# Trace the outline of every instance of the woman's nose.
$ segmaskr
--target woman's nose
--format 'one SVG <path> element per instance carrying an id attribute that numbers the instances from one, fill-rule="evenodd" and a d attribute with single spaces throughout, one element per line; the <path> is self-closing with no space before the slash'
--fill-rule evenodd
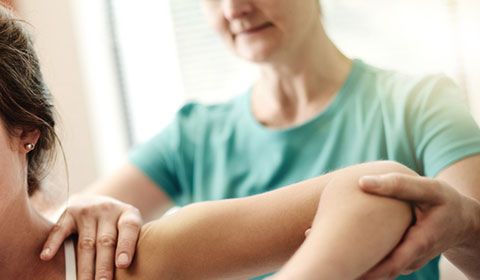
<path id="1" fill-rule="evenodd" d="M 246 16 L 247 15 L 253 11 L 253 6 L 251 2 L 251 0 L 223 0 L 222 3 L 222 7 L 224 14 L 225 18 L 229 20 L 235 19 Z"/>

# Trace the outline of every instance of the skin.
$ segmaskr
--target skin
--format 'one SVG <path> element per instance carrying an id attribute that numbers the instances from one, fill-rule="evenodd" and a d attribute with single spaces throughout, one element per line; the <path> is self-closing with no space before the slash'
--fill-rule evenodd
<path id="1" fill-rule="evenodd" d="M 278 279 L 354 279 L 361 275 L 378 262 L 399 242 L 411 221 L 411 209 L 407 203 L 365 194 L 357 187 L 359 177 L 364 174 L 380 174 L 388 171 L 416 175 L 410 170 L 394 162 L 374 162 L 354 166 L 266 193 L 244 198 L 196 203 L 182 209 L 173 215 L 148 224 L 142 229 L 134 263 L 128 270 L 117 270 L 116 279 L 151 279 L 160 277 L 164 279 L 245 279 L 277 270 L 285 263 L 305 239 L 304 232 L 311 225 L 316 212 L 312 233 L 299 251 L 300 255 L 306 253 L 305 249 L 318 260 L 309 270 L 290 275 L 288 267 L 278 275 Z M 353 251 L 359 254 L 348 254 Z"/>
<path id="2" fill-rule="evenodd" d="M 414 202 L 418 222 L 415 226 L 411 227 L 404 242 L 393 252 L 391 256 L 369 272 L 368 276 L 374 278 L 391 278 L 414 271 L 436 256 L 442 253 L 470 279 L 480 279 L 480 269 L 477 261 L 480 257 L 480 189 L 477 184 L 480 179 L 480 156 L 476 155 L 460 161 L 441 171 L 435 179 L 385 175 L 371 178 L 362 185 L 363 190 L 369 193 Z"/>
<path id="3" fill-rule="evenodd" d="M 310 119 L 326 108 L 344 82 L 351 68 L 351 61 L 342 54 L 333 44 L 325 33 L 321 21 L 318 1 L 309 0 L 297 1 L 280 0 L 234 1 L 226 1 L 204 0 L 203 6 L 211 25 L 231 49 L 240 57 L 260 65 L 261 77 L 255 84 L 253 93 L 252 106 L 254 115 L 259 122 L 268 127 L 275 128 L 285 128 L 300 124 Z"/>
<path id="4" fill-rule="evenodd" d="M 286 128 L 304 123 L 327 107 L 345 80 L 351 67 L 351 61 L 339 52 L 324 32 L 319 13 L 320 9 L 317 1 L 263 0 L 203 0 L 203 6 L 212 27 L 217 31 L 228 47 L 240 57 L 257 64 L 261 70 L 261 78 L 255 83 L 251 103 L 253 113 L 257 121 L 270 128 Z M 404 242 L 392 253 L 391 257 L 370 272 L 372 276 L 390 277 L 416 269 L 434 256 L 443 253 L 458 267 L 473 279 L 480 274 L 474 260 L 479 259 L 478 203 L 480 199 L 477 186 L 479 170 L 478 158 L 462 160 L 449 166 L 431 181 L 407 176 L 398 181 L 395 176 L 384 181 L 389 192 L 383 193 L 381 188 L 374 191 L 369 189 L 366 182 L 364 190 L 381 195 L 385 195 L 414 202 L 418 213 L 423 213 L 424 221 L 414 226 Z M 132 259 L 141 219 L 137 210 L 126 205 L 134 205 L 148 219 L 172 204 L 167 195 L 135 167 L 127 163 L 112 175 L 90 187 L 86 194 L 79 195 L 77 201 L 72 208 L 66 210 L 64 217 L 49 238 L 44 247 L 48 253 L 41 256 L 46 261 L 55 255 L 63 240 L 72 232 L 78 232 L 79 238 L 86 245 L 79 255 L 80 271 L 84 279 L 103 278 L 112 279 L 114 263 L 110 257 L 115 255 L 117 267 L 127 267 Z M 421 188 L 433 185 L 442 187 L 431 189 L 435 197 L 444 196 L 442 204 L 423 193 L 416 193 L 413 197 L 407 188 Z M 95 245 L 95 241 L 106 236 L 112 241 L 118 241 L 116 247 L 107 241 L 109 246 Z M 115 198 L 121 201 L 97 197 L 97 203 L 93 206 L 87 202 L 96 194 Z M 116 209 L 114 214 L 108 216 L 102 215 L 104 207 Z M 449 227 L 444 226 L 445 222 L 454 220 L 467 227 L 447 223 Z M 128 257 L 121 263 L 119 256 L 124 253 Z M 461 208 L 452 207 L 459 204 L 468 206 Z M 96 272 L 92 270 L 96 263 Z M 438 246 L 428 246 L 434 243 Z"/>
<path id="5" fill-rule="evenodd" d="M 45 239 L 53 226 L 39 215 L 30 204 L 27 189 L 27 154 L 30 150 L 25 147 L 29 143 L 35 144 L 39 137 L 38 131 L 31 131 L 27 132 L 19 128 L 14 131 L 14 135 L 10 135 L 6 130 L 2 121 L 0 121 L 0 214 L 0 245 L 2 249 L 0 259 L 0 275 L 6 279 L 64 279 L 64 257 L 63 250 L 50 262 L 46 264 L 30 252 L 40 252 L 42 243 Z"/>
<path id="6" fill-rule="evenodd" d="M 306 240 L 301 247 L 282 269 L 272 279 L 278 280 L 297 279 L 313 280 L 318 279 L 356 279 L 362 276 L 372 264 L 376 264 L 398 244 L 411 220 L 411 213 L 407 203 L 402 208 L 392 213 L 390 207 L 384 208 L 375 201 L 373 197 L 350 190 L 347 186 L 358 181 L 355 177 L 355 170 L 346 176 L 337 176 L 328 183 L 332 188 L 326 188 L 323 192 L 315 220 Z M 402 170 L 401 174 L 412 176 L 419 176 L 408 170 Z M 356 173 L 359 178 L 362 174 Z"/>
<path id="7" fill-rule="evenodd" d="M 160 211 L 172 204 L 167 195 L 159 190 L 154 183 L 135 167 L 129 163 L 124 165 L 115 174 L 100 181 L 90 187 L 87 192 L 72 198 L 71 206 L 65 211 L 52 231 L 44 245 L 40 258 L 44 261 L 48 261 L 53 258 L 65 239 L 74 232 L 78 232 L 78 244 L 84 244 L 83 248 L 77 247 L 78 278 L 83 279 L 113 279 L 114 267 L 125 268 L 131 264 L 134 254 L 136 244 L 142 223 L 142 218 L 139 213 L 139 208 L 146 217 L 158 212 L 158 205 L 162 205 Z M 110 229 L 116 229 L 116 231 L 102 231 L 98 225 L 107 223 L 111 225 Z M 109 238 L 115 242 L 97 243 L 96 240 Z M 110 216 L 105 215 L 105 209 L 109 209 Z M 115 259 L 110 258 L 115 255 Z"/>
<path id="8" fill-rule="evenodd" d="M 480 156 L 473 156 L 456 163 L 442 171 L 435 179 L 425 178 L 403 174 L 386 174 L 379 176 L 370 176 L 361 178 L 359 187 L 367 193 L 388 197 L 413 203 L 416 217 L 416 224 L 409 228 L 404 241 L 386 258 L 362 276 L 362 279 L 393 279 L 402 274 L 409 274 L 420 268 L 433 258 L 442 253 L 470 279 L 480 279 L 480 272 L 478 268 L 478 257 L 480 249 L 480 205 L 478 200 L 480 189 L 474 186 L 478 179 L 478 173 L 476 169 L 480 162 Z M 306 253 L 301 253 L 287 265 L 291 276 L 304 271 L 306 267 L 315 267 L 317 256 L 314 258 Z M 310 250 L 314 250 L 315 246 L 305 244 L 301 247 L 306 247 Z M 447 181 L 454 182 L 455 188 L 450 186 Z"/>

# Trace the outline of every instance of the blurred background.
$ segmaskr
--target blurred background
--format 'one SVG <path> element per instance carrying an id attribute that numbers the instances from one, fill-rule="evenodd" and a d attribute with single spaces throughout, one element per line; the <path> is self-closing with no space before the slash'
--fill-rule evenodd
<path id="1" fill-rule="evenodd" d="M 257 75 L 256 69 L 232 56 L 207 26 L 198 0 L 0 0 L 9 4 L 31 25 L 46 80 L 55 97 L 60 119 L 60 133 L 67 165 L 60 159 L 53 171 L 47 191 L 51 192 L 50 203 L 65 201 L 67 196 L 66 166 L 68 166 L 70 194 L 77 191 L 109 172 L 125 160 L 129 148 L 144 141 L 162 129 L 185 101 L 220 102 L 245 91 Z M 348 56 L 361 58 L 367 63 L 415 74 L 443 72 L 455 79 L 463 89 L 475 119 L 480 120 L 480 0 L 361 0 L 322 0 L 324 20 L 328 32 L 337 44 Z M 462 279 L 459 275 L 443 274 L 443 279 Z"/>

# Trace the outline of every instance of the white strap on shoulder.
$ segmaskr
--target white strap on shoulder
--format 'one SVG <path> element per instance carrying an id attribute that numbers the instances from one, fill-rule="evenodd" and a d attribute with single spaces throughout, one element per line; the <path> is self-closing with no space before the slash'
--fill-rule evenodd
<path id="1" fill-rule="evenodd" d="M 76 280 L 76 258 L 74 246 L 72 239 L 67 239 L 64 244 L 65 256 L 65 279 L 68 280 Z"/>

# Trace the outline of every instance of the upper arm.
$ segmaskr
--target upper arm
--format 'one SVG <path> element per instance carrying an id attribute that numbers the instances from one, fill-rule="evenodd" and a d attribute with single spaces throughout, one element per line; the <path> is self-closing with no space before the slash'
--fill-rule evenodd
<path id="1" fill-rule="evenodd" d="M 480 153 L 480 129 L 471 114 L 460 89 L 451 79 L 442 76 L 428 78 L 414 91 L 409 95 L 409 103 L 406 108 L 408 117 L 404 123 L 412 134 L 412 144 L 415 149 L 416 160 L 422 165 L 421 174 L 429 177 L 437 176 L 439 172 L 449 166 L 453 166 L 457 161 L 472 155 Z"/>
<path id="2" fill-rule="evenodd" d="M 463 194 L 470 197 L 475 199 L 480 202 L 480 154 L 478 154 L 461 160 L 451 165 L 444 169 L 438 174 L 436 178 L 443 180 Z"/>
<path id="3" fill-rule="evenodd" d="M 147 220 L 159 211 L 164 211 L 173 204 L 167 194 L 162 190 L 161 186 L 156 185 L 151 179 L 135 166 L 129 163 L 126 163 L 110 175 L 96 182 L 87 190 L 90 192 L 96 194 L 109 196 L 118 199 L 139 209 L 142 214 Z"/>
<path id="4" fill-rule="evenodd" d="M 330 176 L 326 175 L 274 191 L 246 198 L 196 203 L 185 207 L 174 214 L 160 219 L 144 226 L 140 236 L 133 265 L 127 270 L 118 271 L 117 279 L 131 279 L 160 277 L 167 279 L 215 279 L 220 278 L 245 279 L 251 276 L 263 274 L 279 268 L 303 241 L 305 231 L 311 224 L 316 211 L 322 188 L 327 183 Z"/>
<path id="5" fill-rule="evenodd" d="M 435 77 L 426 80 L 424 86 L 411 98 L 412 106 L 408 108 L 410 112 L 408 122 L 413 128 L 413 138 L 418 160 L 423 163 L 423 175 L 440 179 L 445 181 L 463 194 L 480 200 L 480 176 L 480 129 L 471 114 L 459 87 L 451 79 L 444 77 Z"/>

